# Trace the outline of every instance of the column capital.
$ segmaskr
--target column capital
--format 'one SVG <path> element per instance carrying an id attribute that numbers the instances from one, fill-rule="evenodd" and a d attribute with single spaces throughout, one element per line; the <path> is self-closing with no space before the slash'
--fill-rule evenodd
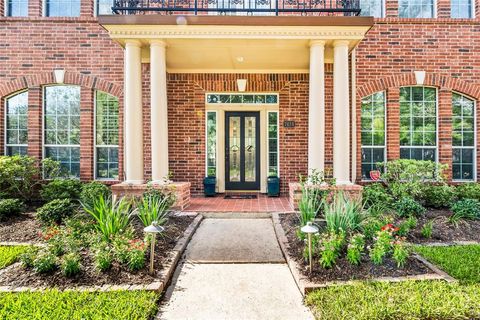
<path id="1" fill-rule="evenodd" d="M 336 47 L 341 47 L 346 46 L 348 47 L 350 42 L 349 40 L 336 40 L 333 42 L 333 46 Z"/>
<path id="2" fill-rule="evenodd" d="M 165 41 L 161 39 L 154 39 L 149 41 L 150 47 L 161 47 L 165 48 L 167 45 Z"/>
<path id="3" fill-rule="evenodd" d="M 125 47 L 141 47 L 142 45 L 141 41 L 136 39 L 126 39 L 125 42 Z"/>
<path id="4" fill-rule="evenodd" d="M 326 41 L 324 40 L 310 40 L 309 45 L 310 47 L 319 46 L 323 46 L 324 48 Z"/>

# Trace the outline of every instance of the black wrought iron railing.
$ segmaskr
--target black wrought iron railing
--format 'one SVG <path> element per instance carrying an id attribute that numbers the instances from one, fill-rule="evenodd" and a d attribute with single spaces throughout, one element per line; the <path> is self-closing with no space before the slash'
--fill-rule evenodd
<path id="1" fill-rule="evenodd" d="M 287 15 L 325 15 L 356 16 L 360 14 L 360 0 L 115 0 L 112 9 L 115 14 L 141 14 L 154 13 L 175 14 L 206 15 Z"/>

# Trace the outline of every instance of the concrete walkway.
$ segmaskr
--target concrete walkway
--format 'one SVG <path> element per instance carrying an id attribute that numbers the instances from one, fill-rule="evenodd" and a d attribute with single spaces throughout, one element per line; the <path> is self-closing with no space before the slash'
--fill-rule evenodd
<path id="1" fill-rule="evenodd" d="M 302 297 L 284 260 L 276 239 L 271 219 L 206 219 L 199 228 L 187 248 L 184 261 L 179 266 L 161 304 L 157 319 L 174 320 L 186 319 L 193 320 L 213 320 L 217 319 L 248 320 L 290 319 L 294 320 L 313 319 L 312 313 L 303 305 Z"/>

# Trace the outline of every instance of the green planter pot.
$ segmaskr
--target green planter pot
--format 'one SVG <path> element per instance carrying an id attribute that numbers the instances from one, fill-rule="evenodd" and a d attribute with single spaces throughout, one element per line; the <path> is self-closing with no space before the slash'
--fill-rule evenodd
<path id="1" fill-rule="evenodd" d="M 205 196 L 215 196 L 216 194 L 215 188 L 216 184 L 216 177 L 205 177 L 203 181 L 204 187 L 204 192 Z"/>
<path id="2" fill-rule="evenodd" d="M 278 197 L 280 193 L 280 181 L 279 177 L 275 176 L 271 176 L 267 178 L 267 193 L 269 197 Z"/>

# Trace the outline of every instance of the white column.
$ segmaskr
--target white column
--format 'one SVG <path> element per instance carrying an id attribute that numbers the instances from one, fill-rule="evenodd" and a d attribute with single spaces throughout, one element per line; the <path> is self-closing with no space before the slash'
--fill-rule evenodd
<path id="1" fill-rule="evenodd" d="M 333 97 L 333 174 L 338 184 L 351 184 L 350 173 L 350 127 L 349 86 L 349 75 L 348 46 L 349 42 L 345 40 L 338 40 L 334 42 L 334 72 L 333 76 L 334 80 Z"/>
<path id="2" fill-rule="evenodd" d="M 168 178 L 169 171 L 168 156 L 168 116 L 167 93 L 166 68 L 166 45 L 164 41 L 159 40 L 150 42 L 150 56 L 151 112 L 151 150 L 152 172 L 152 182 L 159 183 Z"/>
<path id="3" fill-rule="evenodd" d="M 124 72 L 124 98 L 125 136 L 124 140 L 125 148 L 125 183 L 141 184 L 144 182 L 143 143 L 143 127 L 142 104 L 142 89 L 141 66 L 141 43 L 136 40 L 127 40 L 125 45 Z"/>
<path id="4" fill-rule="evenodd" d="M 315 169 L 320 171 L 324 171 L 325 129 L 325 95 L 324 72 L 324 56 L 325 42 L 321 40 L 315 40 L 310 42 L 310 59 L 309 82 L 309 98 L 308 131 L 308 167 L 309 171 Z"/>

